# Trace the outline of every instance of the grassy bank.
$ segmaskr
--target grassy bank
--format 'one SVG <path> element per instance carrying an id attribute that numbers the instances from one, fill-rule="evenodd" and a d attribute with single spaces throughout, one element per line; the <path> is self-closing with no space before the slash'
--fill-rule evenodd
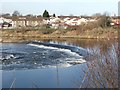
<path id="1" fill-rule="evenodd" d="M 39 39 L 53 39 L 57 38 L 55 39 L 59 38 L 57 39 L 62 38 L 70 38 L 85 39 L 111 39 L 118 38 L 118 28 L 109 27 L 105 28 L 97 27 L 99 28 L 90 29 L 92 30 L 86 29 L 87 30 L 81 29 L 76 29 L 78 30 L 74 29 L 61 30 L 47 29 L 23 29 L 7 30 L 0 30 L 1 38 L 0 42 L 1 41 L 2 42 L 18 42 L 29 41 Z"/>

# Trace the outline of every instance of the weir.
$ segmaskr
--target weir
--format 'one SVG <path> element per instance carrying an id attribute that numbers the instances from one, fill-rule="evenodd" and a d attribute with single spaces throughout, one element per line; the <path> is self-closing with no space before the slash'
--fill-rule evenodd
<path id="1" fill-rule="evenodd" d="M 60 49 L 67 49 L 71 51 L 72 52 L 74 52 L 80 55 L 81 56 L 83 56 L 85 58 L 90 54 L 87 50 L 81 47 L 73 46 L 69 45 L 57 44 L 46 42 L 42 42 L 34 41 L 29 44 L 43 45 L 48 47 L 52 47 Z"/>

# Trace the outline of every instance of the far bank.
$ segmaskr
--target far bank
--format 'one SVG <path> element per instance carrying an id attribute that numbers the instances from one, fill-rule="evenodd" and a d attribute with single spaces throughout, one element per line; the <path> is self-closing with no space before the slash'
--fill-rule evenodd
<path id="1" fill-rule="evenodd" d="M 100 28 L 95 28 L 91 30 L 87 29 L 89 30 L 84 30 L 80 29 L 74 30 L 75 29 L 71 30 L 72 29 L 68 30 L 70 29 L 66 30 L 61 30 L 57 29 L 59 30 L 51 29 L 14 29 L 4 30 L 0 30 L 1 38 L 0 42 L 21 42 L 30 41 L 44 39 L 62 39 L 66 38 L 73 39 L 109 39 L 107 40 L 112 39 L 117 39 L 118 37 L 118 28 L 110 27 L 104 28 L 98 27 Z"/>

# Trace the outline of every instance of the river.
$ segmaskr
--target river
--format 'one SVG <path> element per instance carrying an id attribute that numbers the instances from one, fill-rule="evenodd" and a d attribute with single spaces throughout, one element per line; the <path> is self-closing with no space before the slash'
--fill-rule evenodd
<path id="1" fill-rule="evenodd" d="M 100 40 L 72 39 L 56 40 L 47 39 L 43 40 L 40 40 L 28 42 L 18 43 L 4 43 L 0 44 L 1 49 L 0 62 L 2 66 L 2 88 L 75 88 L 94 87 L 109 87 L 114 88 L 118 87 L 118 71 L 117 73 L 118 63 L 117 50 L 118 44 L 117 40 Z"/>

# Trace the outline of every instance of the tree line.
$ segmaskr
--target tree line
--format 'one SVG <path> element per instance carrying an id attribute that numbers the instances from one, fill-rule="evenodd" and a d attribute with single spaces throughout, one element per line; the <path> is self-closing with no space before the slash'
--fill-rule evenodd
<path id="1" fill-rule="evenodd" d="M 6 17 L 17 16 L 23 16 L 19 11 L 15 10 L 12 14 L 12 15 L 9 13 L 5 13 L 0 16 Z M 45 10 L 42 15 L 37 15 L 39 16 L 46 17 L 50 17 L 49 12 L 46 10 Z M 26 14 L 28 15 L 24 15 L 27 16 L 37 16 L 32 14 Z M 55 17 L 57 15 L 54 14 L 51 16 Z"/>

